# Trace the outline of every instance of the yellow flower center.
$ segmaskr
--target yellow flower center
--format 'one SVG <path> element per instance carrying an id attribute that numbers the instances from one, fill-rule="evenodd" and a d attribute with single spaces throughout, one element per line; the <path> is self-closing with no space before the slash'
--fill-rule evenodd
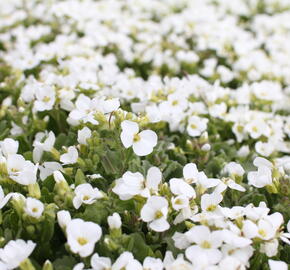
<path id="1" fill-rule="evenodd" d="M 139 134 L 135 133 L 137 134 L 134 134 L 133 141 L 136 142 L 140 141 L 140 139 L 141 139 Z"/>
<path id="2" fill-rule="evenodd" d="M 89 200 L 90 198 L 90 196 L 86 195 L 83 197 L 83 200 Z"/>
<path id="3" fill-rule="evenodd" d="M 258 229 L 258 233 L 263 237 L 267 237 L 265 236 L 267 235 L 265 230 L 264 229 L 260 229 L 259 231 Z"/>
<path id="4" fill-rule="evenodd" d="M 194 124 L 190 124 L 192 125 L 190 126 L 192 129 L 196 129 L 198 127 Z"/>
<path id="5" fill-rule="evenodd" d="M 175 204 L 182 205 L 182 200 L 181 199 L 177 199 L 176 201 L 175 199 Z"/>
<path id="6" fill-rule="evenodd" d="M 211 247 L 211 243 L 207 241 L 203 241 L 201 245 L 202 248 L 206 249 L 210 249 Z"/>
<path id="7" fill-rule="evenodd" d="M 253 133 L 254 132 L 258 132 L 258 128 L 255 126 L 253 127 L 252 128 Z"/>
<path id="8" fill-rule="evenodd" d="M 42 101 L 45 102 L 49 102 L 50 101 L 50 97 L 46 96 L 45 96 Z"/>
<path id="9" fill-rule="evenodd" d="M 159 218 L 163 217 L 163 213 L 159 210 L 155 212 L 155 219 L 159 219 Z"/>
<path id="10" fill-rule="evenodd" d="M 217 206 L 215 205 L 210 205 L 205 209 L 210 212 L 216 210 Z"/>
<path id="11" fill-rule="evenodd" d="M 243 126 L 239 125 L 237 127 L 237 131 L 240 133 L 242 133 L 244 129 Z"/>
<path id="12" fill-rule="evenodd" d="M 33 209 L 32 207 L 32 212 L 36 213 L 38 210 L 35 206 Z"/>
<path id="13" fill-rule="evenodd" d="M 178 105 L 178 100 L 174 100 L 172 103 L 173 106 Z"/>
<path id="14" fill-rule="evenodd" d="M 80 245 L 82 246 L 88 243 L 88 240 L 85 238 L 81 237 L 80 236 L 77 240 Z"/>

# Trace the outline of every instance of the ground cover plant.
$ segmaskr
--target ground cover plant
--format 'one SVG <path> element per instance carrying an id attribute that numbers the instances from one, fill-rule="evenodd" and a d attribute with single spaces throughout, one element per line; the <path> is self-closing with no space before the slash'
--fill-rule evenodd
<path id="1" fill-rule="evenodd" d="M 290 2 L 286 0 L 163 0 L 60 0 L 8 0 L 0 3 L 0 270 L 20 269 L 25 270 L 80 270 L 84 269 L 99 270 L 176 270 L 195 269 L 199 270 L 288 269 L 290 262 L 290 68 Z"/>

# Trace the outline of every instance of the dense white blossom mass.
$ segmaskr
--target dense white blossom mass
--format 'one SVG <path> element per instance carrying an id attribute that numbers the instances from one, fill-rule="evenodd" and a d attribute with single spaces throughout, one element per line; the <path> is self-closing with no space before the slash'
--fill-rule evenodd
<path id="1" fill-rule="evenodd" d="M 163 270 L 235 270 L 254 269 L 287 270 L 290 264 L 290 1 L 288 0 L 39 0 L 2 0 L 0 4 L 0 270 L 20 269 L 25 270 Z"/>

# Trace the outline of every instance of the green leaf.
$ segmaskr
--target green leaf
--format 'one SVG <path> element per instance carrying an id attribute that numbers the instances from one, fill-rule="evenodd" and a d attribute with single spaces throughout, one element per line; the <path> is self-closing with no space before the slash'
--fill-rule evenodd
<path id="1" fill-rule="evenodd" d="M 142 261 L 148 256 L 154 256 L 154 253 L 150 247 L 150 246 L 147 245 L 144 239 L 141 235 L 141 233 L 132 233 L 134 234 L 130 234 L 129 239 L 130 237 L 129 243 L 127 247 L 128 251 L 131 251 L 134 255 L 135 258 L 141 261 Z"/>
<path id="2" fill-rule="evenodd" d="M 74 266 L 77 262 L 74 257 L 70 256 L 64 256 L 54 261 L 53 264 L 55 270 L 69 270 L 73 269 Z"/>
<path id="3" fill-rule="evenodd" d="M 101 163 L 107 175 L 117 175 L 121 173 L 122 171 L 122 158 L 121 153 L 117 151 L 107 150 L 103 156 L 101 158 Z"/>
<path id="4" fill-rule="evenodd" d="M 79 216 L 86 221 L 90 221 L 100 224 L 106 220 L 109 215 L 109 212 L 105 206 L 103 201 L 101 200 L 97 201 L 93 204 L 84 206 L 86 207 L 84 213 L 83 213 Z"/>
<path id="5" fill-rule="evenodd" d="M 168 167 L 164 170 L 163 175 L 165 179 L 169 179 L 175 177 L 181 177 L 182 175 L 182 171 L 183 167 L 178 162 L 174 161 L 170 163 Z"/>

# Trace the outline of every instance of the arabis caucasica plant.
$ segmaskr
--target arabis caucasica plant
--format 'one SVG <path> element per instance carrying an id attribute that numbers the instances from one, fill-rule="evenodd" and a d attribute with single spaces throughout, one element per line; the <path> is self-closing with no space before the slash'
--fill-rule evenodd
<path id="1" fill-rule="evenodd" d="M 290 264 L 290 73 L 290 2 L 286 0 L 166 0 L 137 0 L 133 1 L 107 0 L 1 0 L 0 5 L 0 270 L 191 270 L 286 270 Z"/>

